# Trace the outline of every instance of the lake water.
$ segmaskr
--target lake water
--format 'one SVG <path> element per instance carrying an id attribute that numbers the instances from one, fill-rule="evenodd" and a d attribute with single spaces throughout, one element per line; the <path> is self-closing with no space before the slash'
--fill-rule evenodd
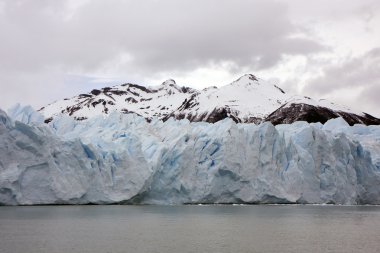
<path id="1" fill-rule="evenodd" d="M 293 252 L 380 252 L 380 207 L 370 206 L 349 207 L 345 206 L 269 206 L 256 206 L 45 206 L 23 207 L 0 207 L 0 253 L 89 252 L 93 253 L 120 252 L 158 252 L 162 253 L 179 252 Z"/>

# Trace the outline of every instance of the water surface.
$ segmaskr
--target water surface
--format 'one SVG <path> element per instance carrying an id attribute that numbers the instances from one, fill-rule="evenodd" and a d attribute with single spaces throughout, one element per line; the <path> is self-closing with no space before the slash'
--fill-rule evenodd
<path id="1" fill-rule="evenodd" d="M 116 252 L 158 252 L 163 253 L 180 252 L 329 252 L 380 252 L 380 207 L 370 206 L 349 207 L 345 206 L 262 206 L 257 206 L 43 206 L 21 207 L 0 207 L 0 253 L 11 253 L 36 252 L 40 253 L 87 252 L 95 253 Z"/>

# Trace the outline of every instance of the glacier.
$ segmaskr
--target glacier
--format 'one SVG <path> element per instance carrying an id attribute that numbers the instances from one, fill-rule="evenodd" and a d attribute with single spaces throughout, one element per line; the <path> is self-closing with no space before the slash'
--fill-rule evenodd
<path id="1" fill-rule="evenodd" d="M 115 112 L 105 116 L 99 116 L 83 121 L 77 121 L 66 115 L 55 118 L 48 124 L 44 124 L 41 116 L 30 107 L 17 105 L 6 113 L 0 110 L 0 205 L 72 204 L 161 204 L 165 205 L 188 204 L 244 203 L 249 204 L 269 203 L 336 204 L 380 204 L 380 126 L 349 125 L 341 118 L 331 119 L 324 124 L 299 122 L 274 126 L 268 121 L 259 125 L 236 123 L 228 118 L 213 124 L 204 122 L 191 123 L 187 120 L 175 120 L 171 118 L 165 122 L 154 118 L 150 123 L 138 115 Z"/>

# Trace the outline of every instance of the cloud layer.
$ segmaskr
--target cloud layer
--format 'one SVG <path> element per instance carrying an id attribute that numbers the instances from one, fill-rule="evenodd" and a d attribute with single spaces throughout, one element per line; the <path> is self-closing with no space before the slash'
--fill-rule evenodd
<path id="1" fill-rule="evenodd" d="M 303 1 L 290 2 L 279 0 L 238 0 L 234 1 L 206 0 L 202 1 L 168 0 L 125 1 L 119 0 L 102 1 L 98 0 L 59 0 L 55 1 L 41 0 L 0 0 L 0 29 L 3 34 L 0 41 L 0 86 L 3 96 L 0 107 L 7 106 L 17 102 L 30 103 L 35 106 L 41 106 L 53 100 L 72 95 L 96 85 L 90 80 L 107 79 L 116 82 L 122 81 L 155 82 L 162 78 L 174 77 L 191 83 L 195 86 L 206 86 L 212 78 L 211 73 L 215 73 L 214 79 L 219 82 L 224 78 L 231 78 L 226 83 L 246 72 L 263 73 L 264 78 L 286 77 L 283 81 L 288 84 L 295 83 L 291 90 L 297 90 L 299 83 L 305 82 L 307 78 L 299 79 L 300 73 L 293 73 L 279 70 L 282 65 L 287 64 L 295 70 L 300 67 L 284 60 L 299 57 L 310 59 L 329 52 L 331 57 L 338 57 L 338 52 L 327 35 L 318 33 L 318 27 L 325 27 L 326 23 L 340 24 L 335 18 L 346 21 L 360 19 L 364 26 L 370 27 L 378 10 L 376 1 L 362 1 L 361 6 L 355 1 L 345 1 L 344 8 L 337 4 L 330 4 L 331 10 L 340 10 L 332 13 L 326 11 L 327 4 L 307 4 Z M 324 74 L 314 76 L 309 73 L 304 73 L 312 80 L 306 83 L 305 91 L 324 96 L 349 85 L 349 75 L 341 82 L 334 75 L 361 60 L 363 65 L 356 75 L 358 79 L 364 75 L 372 83 L 365 84 L 368 89 L 376 89 L 379 77 L 367 66 L 374 56 L 365 55 L 360 59 L 353 57 L 338 65 L 325 64 L 317 66 Z M 69 83 L 70 76 L 82 76 L 83 84 Z M 198 78 L 193 75 L 202 73 Z M 366 76 L 369 70 L 371 77 Z"/>
<path id="2" fill-rule="evenodd" d="M 335 100 L 341 102 L 345 101 L 346 96 L 349 96 L 352 100 L 351 104 L 357 108 L 366 111 L 376 112 L 378 110 L 380 91 L 380 48 L 375 48 L 361 56 L 351 58 L 339 63 L 325 66 L 322 76 L 312 79 L 308 83 L 304 88 L 304 93 L 307 93 L 315 97 L 330 97 Z"/>
<path id="3" fill-rule="evenodd" d="M 250 65 L 258 69 L 269 67 L 277 63 L 282 54 L 305 54 L 322 50 L 322 45 L 307 38 L 290 37 L 298 32 L 298 28 L 291 23 L 287 15 L 287 6 L 273 1 L 223 1 L 211 0 L 199 2 L 171 0 L 163 1 L 148 0 L 143 2 L 110 0 L 112 1 L 89 1 L 73 12 L 69 7 L 69 2 L 53 1 L 6 1 L 3 10 L 1 28 L 8 36 L 2 39 L 2 69 L 30 70 L 53 65 L 60 65 L 68 70 L 73 69 L 92 70 L 101 68 L 108 62 L 125 60 L 124 64 L 130 62 L 137 69 L 143 68 L 150 71 L 190 70 L 206 64 L 232 60 L 238 67 Z"/>

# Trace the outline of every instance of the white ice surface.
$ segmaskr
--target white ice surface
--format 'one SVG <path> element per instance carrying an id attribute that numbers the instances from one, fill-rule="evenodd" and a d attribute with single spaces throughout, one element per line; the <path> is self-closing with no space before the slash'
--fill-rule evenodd
<path id="1" fill-rule="evenodd" d="M 0 110 L 0 203 L 7 205 L 51 204 L 120 203 L 174 204 L 191 203 L 326 203 L 349 204 L 380 204 L 380 127 L 357 125 L 350 127 L 341 119 L 330 120 L 325 125 L 297 122 L 290 125 L 279 125 L 275 127 L 270 123 L 259 124 L 236 124 L 229 118 L 214 124 L 204 123 L 191 123 L 186 120 L 178 121 L 171 119 L 165 122 L 157 120 L 147 123 L 144 118 L 131 114 L 127 115 L 115 112 L 107 116 L 98 116 L 85 121 L 76 121 L 67 116 L 57 117 L 49 125 L 30 122 L 28 115 L 36 114 L 26 109 L 19 108 L 14 121 Z M 26 115 L 20 118 L 25 124 L 17 120 L 18 115 Z"/>

